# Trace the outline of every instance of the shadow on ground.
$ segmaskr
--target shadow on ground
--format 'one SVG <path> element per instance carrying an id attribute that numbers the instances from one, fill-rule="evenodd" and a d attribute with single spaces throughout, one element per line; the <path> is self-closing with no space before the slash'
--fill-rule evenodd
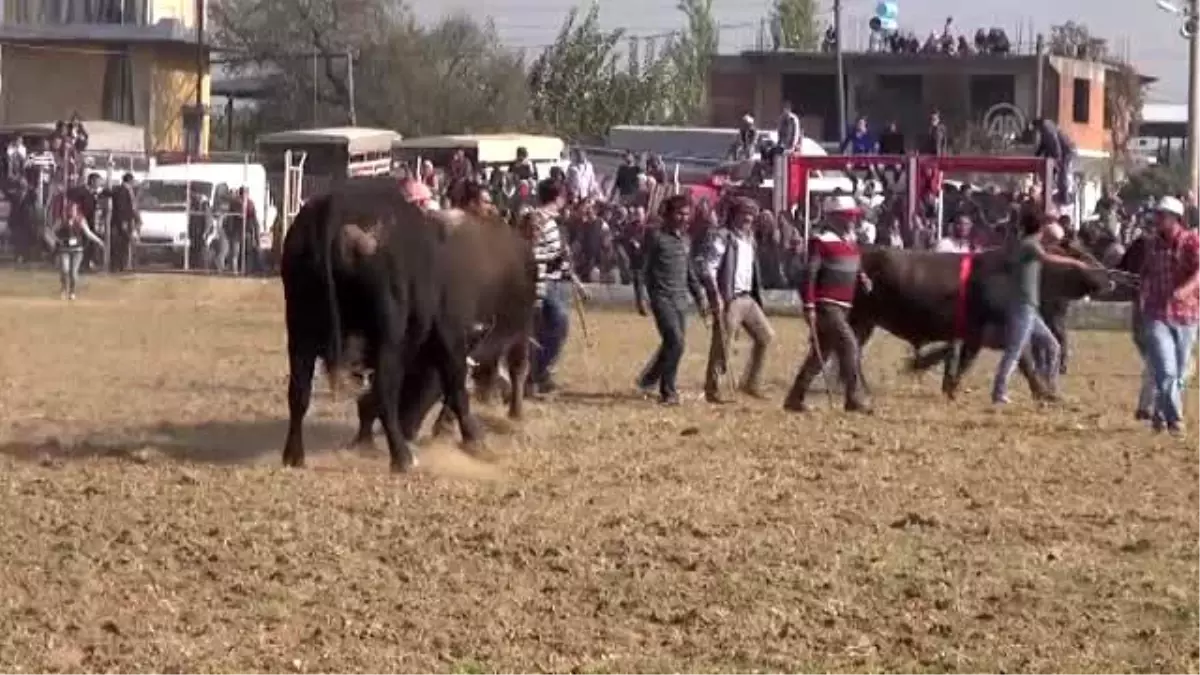
<path id="1" fill-rule="evenodd" d="M 144 461 L 146 457 L 158 454 L 179 461 L 218 464 L 236 464 L 256 462 L 281 452 L 287 429 L 287 420 L 267 420 L 247 421 L 214 421 L 195 424 L 165 424 L 116 436 L 105 430 L 68 439 L 51 436 L 40 438 L 10 439 L 0 445 L 0 454 L 31 461 L 58 460 L 62 461 L 106 457 Z M 310 453 L 319 453 L 347 445 L 353 433 L 349 425 L 315 421 L 305 426 L 305 446 Z"/>
<path id="2" fill-rule="evenodd" d="M 52 435 L 11 439 L 0 442 L 0 454 L 21 460 L 39 462 L 73 461 L 103 457 L 145 463 L 157 455 L 177 461 L 213 464 L 248 464 L 279 460 L 287 431 L 287 419 L 264 419 L 241 421 L 212 421 L 194 424 L 164 424 L 116 436 L 104 430 L 71 438 L 62 438 Z M 356 429 L 349 424 L 315 420 L 306 422 L 304 429 L 305 448 L 310 457 L 350 448 Z M 488 436 L 508 437 L 518 432 L 520 427 L 502 416 L 483 413 L 476 415 Z M 457 445 L 459 438 L 456 425 L 448 435 L 434 439 L 424 436 L 418 442 L 421 447 L 433 443 L 445 446 Z M 353 448 L 357 452 L 370 456 L 386 454 L 386 443 L 377 423 L 374 448 Z"/>

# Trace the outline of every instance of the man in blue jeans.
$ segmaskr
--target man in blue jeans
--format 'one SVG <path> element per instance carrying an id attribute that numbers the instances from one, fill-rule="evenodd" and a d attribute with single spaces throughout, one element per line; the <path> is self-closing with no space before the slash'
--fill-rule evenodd
<path id="1" fill-rule="evenodd" d="M 1041 243 L 1043 226 L 1048 220 L 1046 216 L 1030 212 L 1023 215 L 1021 223 L 1021 238 L 1011 246 L 1006 263 L 1012 295 L 1010 301 L 1005 329 L 1004 352 L 997 370 L 992 391 L 992 402 L 999 405 L 1008 403 L 1007 385 L 1021 355 L 1032 340 L 1045 357 L 1046 364 L 1038 364 L 1045 370 L 1041 375 L 1047 379 L 1052 391 L 1056 392 L 1061 347 L 1039 314 L 1041 271 L 1044 263 L 1050 262 L 1087 268 L 1087 264 L 1071 258 L 1046 252 Z"/>
<path id="2" fill-rule="evenodd" d="M 1140 317 L 1141 341 L 1154 381 L 1154 407 L 1152 413 L 1153 429 L 1179 433 L 1183 432 L 1182 389 L 1190 353 L 1194 347 L 1200 315 L 1200 283 L 1197 276 L 1200 271 L 1200 234 L 1184 227 L 1185 208 L 1181 200 L 1170 196 L 1161 198 L 1155 209 L 1157 232 L 1148 236 L 1141 272 Z"/>
<path id="3" fill-rule="evenodd" d="M 532 383 L 538 392 L 547 393 L 555 389 L 551 371 L 559 356 L 567 338 L 569 328 L 568 295 L 573 289 L 562 283 L 565 277 L 584 296 L 583 288 L 573 273 L 569 250 L 563 238 L 558 221 L 562 209 L 566 202 L 566 187 L 555 179 L 545 179 L 538 184 L 537 193 L 539 205 L 526 219 L 526 234 L 532 242 L 537 274 L 536 347 L 533 354 L 531 374 Z"/>

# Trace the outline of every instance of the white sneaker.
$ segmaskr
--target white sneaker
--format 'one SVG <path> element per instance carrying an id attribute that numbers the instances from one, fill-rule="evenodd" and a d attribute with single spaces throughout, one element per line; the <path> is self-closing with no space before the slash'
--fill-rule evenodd
<path id="1" fill-rule="evenodd" d="M 74 301 L 76 298 L 76 294 L 74 293 L 70 293 L 68 297 L 68 298 L 70 301 Z"/>

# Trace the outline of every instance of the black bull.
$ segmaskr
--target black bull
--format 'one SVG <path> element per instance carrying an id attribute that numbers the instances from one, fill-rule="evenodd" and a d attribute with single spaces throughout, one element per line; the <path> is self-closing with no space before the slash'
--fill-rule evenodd
<path id="1" fill-rule="evenodd" d="M 459 211 L 455 215 L 435 214 L 430 217 L 448 231 L 444 246 L 449 260 L 460 280 L 469 278 L 470 284 L 458 283 L 455 288 L 461 295 L 456 304 L 469 309 L 467 319 L 476 324 L 470 357 L 477 362 L 475 384 L 483 400 L 492 392 L 499 363 L 503 361 L 509 371 L 511 383 L 508 417 L 516 421 L 523 417 L 523 403 L 529 365 L 529 348 L 536 297 L 536 268 L 529 243 L 499 218 L 464 217 Z M 421 381 L 415 381 L 402 399 L 401 427 L 411 442 L 429 411 L 444 396 L 441 382 L 430 373 Z M 376 395 L 372 389 L 358 399 L 359 428 L 353 443 L 368 446 L 372 441 L 372 428 L 380 412 Z M 435 426 L 435 432 L 441 433 L 452 424 L 454 413 L 448 405 L 443 407 Z"/>
<path id="2" fill-rule="evenodd" d="M 285 297 L 289 360 L 289 431 L 282 458 L 287 466 L 303 466 L 302 422 L 310 402 L 315 361 L 321 357 L 336 388 L 344 359 L 343 346 L 351 336 L 363 342 L 363 366 L 373 371 L 371 390 L 388 443 L 393 471 L 410 468 L 413 458 L 409 442 L 426 414 L 420 394 L 435 380 L 468 445 L 481 440 L 481 428 L 471 415 L 465 386 L 468 336 L 479 313 L 479 284 L 492 281 L 481 269 L 492 269 L 477 257 L 467 261 L 453 255 L 462 251 L 459 233 L 479 225 L 463 213 L 431 217 L 406 202 L 393 180 L 353 180 L 304 205 L 285 238 L 281 266 Z M 506 345 L 506 338 L 523 343 L 532 303 L 533 279 L 528 280 L 530 302 L 513 305 L 526 308 L 494 317 L 490 344 Z"/>
<path id="3" fill-rule="evenodd" d="M 869 247 L 862 251 L 862 269 L 871 282 L 870 292 L 860 292 L 848 319 L 862 347 L 877 326 L 908 342 L 917 350 L 932 343 L 952 343 L 917 357 L 915 365 L 919 369 L 944 362 L 943 392 L 953 397 L 963 376 L 984 346 L 999 348 L 1007 300 L 1013 293 L 1003 250 L 986 251 L 972 256 L 964 294 L 961 280 L 963 255 L 957 254 Z M 1043 268 L 1040 291 L 1044 308 L 1064 315 L 1069 301 L 1104 292 L 1113 286 L 1109 273 L 1101 268 L 1084 269 L 1059 263 L 1046 263 Z M 1050 397 L 1053 393 L 1039 375 L 1032 354 L 1027 350 L 1020 358 L 1019 367 L 1037 397 Z"/>

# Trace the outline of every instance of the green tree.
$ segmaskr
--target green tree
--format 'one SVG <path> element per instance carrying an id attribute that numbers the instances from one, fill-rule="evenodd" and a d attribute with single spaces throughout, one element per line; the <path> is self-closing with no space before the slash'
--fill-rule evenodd
<path id="1" fill-rule="evenodd" d="M 1145 87 L 1141 75 L 1130 64 L 1120 63 L 1107 70 L 1105 74 L 1105 121 L 1112 151 L 1108 179 L 1110 183 L 1115 182 L 1118 172 L 1128 171 L 1133 161 L 1130 143 L 1137 136 L 1144 101 Z"/>
<path id="2" fill-rule="evenodd" d="M 1153 165 L 1130 174 L 1127 180 L 1119 191 L 1119 196 L 1124 200 L 1140 203 L 1147 199 L 1153 198 L 1157 199 L 1165 195 L 1181 195 L 1187 191 L 1187 178 L 1185 166 L 1179 162 L 1169 165 Z"/>
<path id="3" fill-rule="evenodd" d="M 803 51 L 817 51 L 821 41 L 821 32 L 818 25 L 817 8 L 813 0 L 775 0 L 770 19 L 778 28 L 781 48 Z"/>
<path id="4" fill-rule="evenodd" d="M 669 73 L 666 60 L 640 55 L 636 68 L 630 66 L 628 57 L 618 52 L 617 48 L 624 40 L 624 30 L 604 31 L 599 24 L 599 5 L 593 3 L 584 14 L 574 9 L 568 13 L 553 44 L 545 49 L 532 64 L 528 77 L 531 113 L 534 121 L 546 130 L 575 141 L 594 141 L 604 136 L 613 125 L 635 123 L 650 123 L 658 121 L 658 104 Z M 627 67 L 620 67 L 623 58 Z"/>
<path id="5" fill-rule="evenodd" d="M 430 27 L 422 27 L 405 7 L 386 0 L 224 0 L 213 7 L 211 25 L 214 42 L 231 57 L 230 70 L 265 78 L 269 97 L 258 106 L 252 126 L 254 134 L 284 128 L 345 124 L 350 120 L 351 84 L 346 54 L 354 55 L 354 100 L 358 124 L 394 129 L 408 135 L 497 130 L 522 125 L 528 116 L 524 65 L 520 58 L 502 45 L 493 27 L 464 14 L 449 15 Z"/>
<path id="6" fill-rule="evenodd" d="M 677 7 L 684 17 L 686 25 L 669 49 L 671 72 L 669 83 L 668 115 L 672 121 L 683 124 L 702 123 L 707 117 L 706 105 L 709 72 L 712 61 L 719 48 L 719 29 L 714 17 L 712 0 L 680 0 Z"/>

